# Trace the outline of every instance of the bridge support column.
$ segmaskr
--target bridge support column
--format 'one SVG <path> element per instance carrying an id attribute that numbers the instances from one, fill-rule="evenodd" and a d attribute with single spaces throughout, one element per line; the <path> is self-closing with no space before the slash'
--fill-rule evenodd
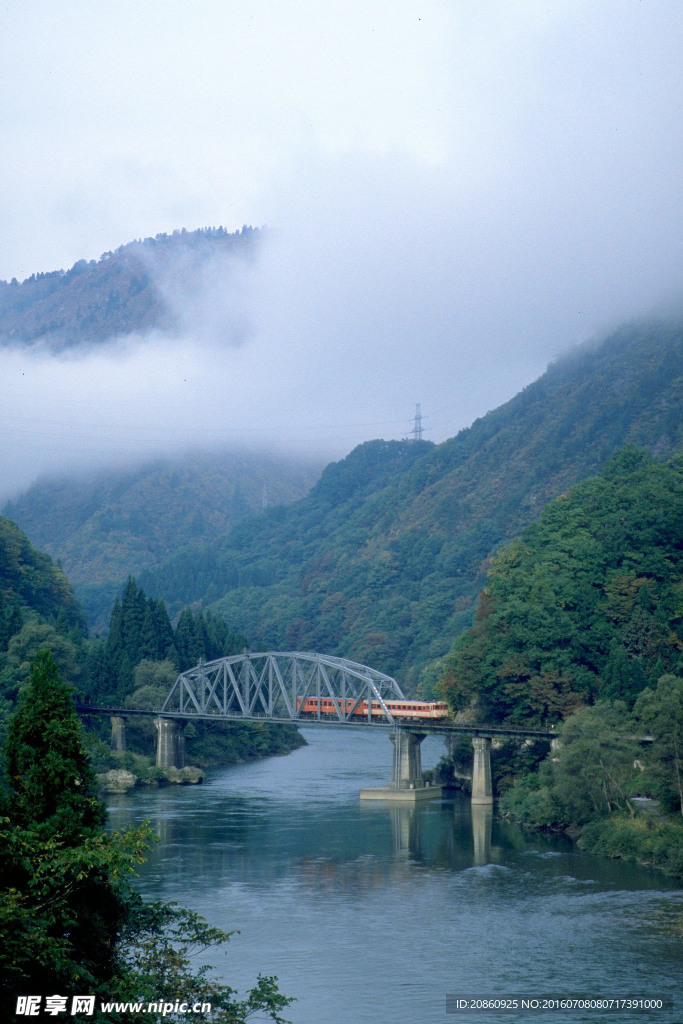
<path id="1" fill-rule="evenodd" d="M 392 787 L 397 790 L 416 788 L 423 786 L 423 781 L 421 759 L 421 744 L 427 734 L 410 732 L 399 728 L 390 737 L 394 747 L 393 758 Z"/>
<path id="2" fill-rule="evenodd" d="M 184 767 L 184 723 L 174 719 L 156 718 L 155 723 L 157 731 L 157 741 L 156 764 L 157 768 L 165 768 L 174 767 L 180 769 Z"/>
<path id="3" fill-rule="evenodd" d="M 475 736 L 472 740 L 474 752 L 471 801 L 473 805 L 491 805 L 493 801 L 491 767 L 491 737 Z"/>
<path id="4" fill-rule="evenodd" d="M 111 728 L 111 748 L 113 752 L 122 753 L 126 751 L 125 726 L 125 718 L 118 716 L 110 716 Z"/>
<path id="5" fill-rule="evenodd" d="M 442 791 L 441 787 L 425 784 L 422 773 L 420 745 L 428 733 L 399 728 L 389 736 L 393 745 L 393 765 L 391 786 L 386 787 L 363 789 L 360 793 L 361 799 L 417 802 L 418 800 L 439 798 Z"/>

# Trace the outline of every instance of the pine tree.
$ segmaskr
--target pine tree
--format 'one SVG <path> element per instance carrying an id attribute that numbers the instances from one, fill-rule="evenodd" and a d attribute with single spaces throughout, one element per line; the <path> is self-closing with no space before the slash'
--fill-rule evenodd
<path id="1" fill-rule="evenodd" d="M 286 1024 L 280 1012 L 292 1001 L 278 993 L 276 979 L 260 977 L 244 1001 L 236 1001 L 232 988 L 210 980 L 208 967 L 192 968 L 191 952 L 228 942 L 229 934 L 210 926 L 199 916 L 172 905 L 146 904 L 131 891 L 127 878 L 134 865 L 141 862 L 150 837 L 146 828 L 110 835 L 104 829 L 104 811 L 98 799 L 70 689 L 61 679 L 53 656 L 42 650 L 31 665 L 30 679 L 10 723 L 6 749 L 8 789 L 2 796 L 4 815 L 0 817 L 0 1019 L 14 1019 L 18 996 L 87 993 L 97 998 L 94 1013 L 80 1019 L 107 1024 L 114 1018 L 100 1009 L 102 1000 L 147 1001 L 186 999 L 211 1004 L 211 1012 L 194 1015 L 197 1021 L 241 1024 L 260 1011 L 276 1024 Z M 129 1024 L 160 1024 L 164 1014 L 144 1011 L 125 1015 Z M 53 1019 L 44 1009 L 38 1019 Z"/>
<path id="2" fill-rule="evenodd" d="M 158 647 L 157 658 L 162 660 L 167 659 L 174 661 L 177 659 L 177 652 L 175 648 L 173 630 L 164 601 L 160 599 L 155 600 L 150 597 L 149 601 L 152 608 L 156 629 Z"/>
<path id="3" fill-rule="evenodd" d="M 139 653 L 146 608 L 146 602 L 144 591 L 138 588 L 135 580 L 129 576 L 122 598 L 121 607 L 121 618 L 122 634 L 126 651 L 133 665 L 139 660 Z"/>
<path id="4" fill-rule="evenodd" d="M 0 901 L 0 993 L 13 1013 L 12 999 L 25 992 L 66 992 L 75 985 L 102 992 L 117 970 L 116 942 L 127 915 L 127 890 L 122 889 L 120 879 L 131 863 L 130 850 L 105 834 L 103 806 L 99 802 L 70 688 L 61 680 L 55 660 L 48 651 L 41 651 L 32 664 L 29 683 L 10 722 L 6 747 L 8 791 L 4 796 L 5 826 L 0 833 L 0 874 L 4 883 Z M 145 837 L 140 833 L 133 837 L 134 859 L 139 861 Z"/>
<path id="5" fill-rule="evenodd" d="M 180 615 L 175 632 L 175 643 L 180 661 L 180 670 L 185 671 L 198 662 L 199 658 L 203 656 L 203 649 L 197 633 L 193 616 L 190 608 L 185 608 Z"/>
<path id="6" fill-rule="evenodd" d="M 32 664 L 28 688 L 21 694 L 16 711 L 10 724 L 6 747 L 7 771 L 11 787 L 8 811 L 13 821 L 25 827 L 37 827 L 43 832 L 58 834 L 62 842 L 80 841 L 84 830 L 100 829 L 104 820 L 102 807 L 97 797 L 95 780 L 82 740 L 81 726 L 74 708 L 71 691 L 61 680 L 56 662 L 50 651 L 40 651 Z"/>
<path id="7" fill-rule="evenodd" d="M 144 617 L 141 631 L 139 649 L 139 655 L 141 659 L 156 660 L 160 658 L 160 638 L 158 634 L 158 626 L 153 601 L 150 599 L 146 604 Z"/>

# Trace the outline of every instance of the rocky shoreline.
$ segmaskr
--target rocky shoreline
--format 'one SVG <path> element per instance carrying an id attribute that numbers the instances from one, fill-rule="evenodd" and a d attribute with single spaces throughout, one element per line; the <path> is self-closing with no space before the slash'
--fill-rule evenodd
<path id="1" fill-rule="evenodd" d="M 121 794 L 140 786 L 193 785 L 201 784 L 205 778 L 205 772 L 198 767 L 188 766 L 181 769 L 171 767 L 157 770 L 144 778 L 136 775 L 132 772 L 125 769 L 113 769 L 96 775 L 99 792 L 109 794 Z"/>

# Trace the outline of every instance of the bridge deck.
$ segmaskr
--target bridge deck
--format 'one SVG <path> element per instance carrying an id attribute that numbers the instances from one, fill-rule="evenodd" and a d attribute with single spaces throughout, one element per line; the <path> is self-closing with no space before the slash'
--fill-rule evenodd
<path id="1" fill-rule="evenodd" d="M 556 731 L 518 727 L 511 727 L 484 723 L 468 724 L 459 724 L 448 722 L 436 722 L 432 720 L 408 721 L 398 719 L 392 722 L 382 719 L 369 721 L 364 717 L 354 721 L 341 721 L 336 718 L 317 717 L 302 715 L 296 718 L 262 715 L 228 715 L 213 713 L 180 712 L 157 709 L 139 709 L 77 704 L 76 709 L 79 714 L 105 715 L 115 717 L 150 717 L 184 721 L 239 722 L 269 722 L 309 727 L 310 726 L 370 728 L 388 731 L 399 728 L 407 731 L 476 736 L 540 739 L 552 740 L 557 737 Z"/>

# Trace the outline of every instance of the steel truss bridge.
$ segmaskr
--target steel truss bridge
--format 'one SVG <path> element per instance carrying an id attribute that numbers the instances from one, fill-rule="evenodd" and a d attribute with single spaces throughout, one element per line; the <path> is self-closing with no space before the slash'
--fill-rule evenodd
<path id="1" fill-rule="evenodd" d="M 137 716 L 154 716 L 157 730 L 157 767 L 182 769 L 184 762 L 184 725 L 190 720 L 271 722 L 368 728 L 390 730 L 394 749 L 391 787 L 360 792 L 370 799 L 426 792 L 429 783 L 423 783 L 419 745 L 428 733 L 471 735 L 474 749 L 472 803 L 491 804 L 492 798 L 490 759 L 491 741 L 496 737 L 555 740 L 553 731 L 481 724 L 467 725 L 438 720 L 394 716 L 388 704 L 407 700 L 395 679 L 367 666 L 342 658 L 310 652 L 278 652 L 243 653 L 200 664 L 179 675 L 160 710 L 79 705 L 76 710 L 85 715 L 109 715 L 112 723 L 112 749 L 125 751 L 125 719 Z M 316 712 L 304 711 L 304 702 L 309 698 L 315 699 Z"/>
<path id="2" fill-rule="evenodd" d="M 257 653 L 245 652 L 198 665 L 179 675 L 159 713 L 166 716 L 171 714 L 186 717 L 216 718 L 260 721 L 264 719 L 285 722 L 299 722 L 320 720 L 354 725 L 369 724 L 391 726 L 396 722 L 386 702 L 406 699 L 396 680 L 367 666 L 346 659 L 314 653 L 294 652 L 277 652 Z M 306 698 L 316 698 L 318 710 L 314 716 L 301 712 Z M 364 701 L 367 705 L 367 714 L 362 716 L 357 713 Z M 327 700 L 325 715 L 321 711 L 321 700 Z"/>

